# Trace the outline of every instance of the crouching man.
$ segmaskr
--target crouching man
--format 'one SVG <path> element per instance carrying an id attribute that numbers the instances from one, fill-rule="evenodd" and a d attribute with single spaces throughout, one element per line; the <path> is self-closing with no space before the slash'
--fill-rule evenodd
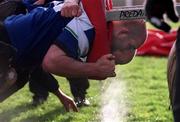
<path id="1" fill-rule="evenodd" d="M 86 63 L 80 62 L 76 60 L 79 56 L 84 55 L 83 51 L 78 48 L 82 46 L 81 48 L 85 50 L 86 54 L 86 47 L 83 47 L 84 44 L 76 45 L 75 50 L 77 51 L 72 51 L 73 48 L 68 49 L 66 46 L 66 41 L 68 40 L 67 35 L 71 35 L 69 37 L 70 41 L 74 42 L 79 41 L 79 35 L 74 35 L 71 32 L 72 27 L 67 26 L 67 28 L 63 29 L 69 22 L 70 26 L 72 22 L 76 30 L 82 30 L 78 33 L 81 33 L 80 39 L 85 39 L 86 43 L 90 43 L 87 41 L 92 41 L 94 32 L 93 31 L 93 27 L 87 20 L 86 14 L 81 14 L 83 15 L 76 19 L 70 18 L 65 18 L 61 16 L 61 9 L 63 5 L 59 4 L 53 8 L 44 8 L 40 7 L 25 15 L 12 16 L 6 19 L 0 25 L 0 36 L 1 44 L 6 50 L 1 53 L 2 58 L 7 59 L 4 63 L 2 59 L 2 69 L 1 80 L 6 81 L 12 81 L 6 86 L 7 90 L 12 85 L 13 85 L 15 81 L 20 82 L 23 78 L 18 76 L 28 76 L 29 72 L 34 70 L 42 64 L 43 68 L 48 71 L 55 74 L 63 76 L 76 77 L 86 77 L 98 79 L 103 79 L 108 77 L 115 76 L 114 69 L 114 63 L 113 61 L 114 57 L 110 54 L 106 55 L 101 58 L 95 63 Z M 17 74 L 23 73 L 25 75 L 17 75 L 17 79 L 13 69 L 14 69 L 15 67 Z M 24 86 L 19 86 L 14 91 L 13 89 L 11 93 L 19 89 Z M 81 19 L 79 18 L 84 16 L 85 20 Z M 8 73 L 11 69 L 14 73 Z M 52 53 L 55 48 L 57 52 Z M 59 59 L 54 60 L 54 56 Z M 81 28 L 82 24 L 85 28 Z M 7 75 L 11 80 L 7 79 Z M 58 63 L 55 65 L 52 63 Z M 62 34 L 59 36 L 60 32 Z M 83 44 L 84 41 L 81 40 Z M 49 58 L 49 53 L 51 55 Z"/>

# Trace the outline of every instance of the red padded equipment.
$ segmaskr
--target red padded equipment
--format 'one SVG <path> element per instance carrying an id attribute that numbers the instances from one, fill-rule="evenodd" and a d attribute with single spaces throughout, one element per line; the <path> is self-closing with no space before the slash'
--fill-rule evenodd
<path id="1" fill-rule="evenodd" d="M 104 4 L 105 4 L 103 0 L 82 0 L 83 5 L 86 12 L 89 18 L 93 25 L 94 25 L 96 34 L 95 39 L 93 42 L 93 45 L 91 50 L 88 56 L 88 62 L 96 62 L 98 58 L 99 58 L 104 55 L 110 53 L 110 47 L 111 41 L 109 32 L 111 32 L 112 31 L 108 31 L 109 26 L 108 25 L 106 21 L 105 14 L 105 8 L 109 10 L 110 9 L 112 8 L 112 2 L 113 1 L 109 0 L 105 2 L 111 5 L 107 7 L 106 8 Z"/>
<path id="2" fill-rule="evenodd" d="M 176 41 L 176 36 L 177 32 L 176 31 L 170 32 L 172 33 L 168 33 L 158 30 L 148 30 L 148 37 L 145 43 L 146 44 L 144 44 L 138 49 L 137 54 L 138 55 L 144 55 L 161 56 L 168 56 L 172 46 L 173 46 L 175 39 Z"/>

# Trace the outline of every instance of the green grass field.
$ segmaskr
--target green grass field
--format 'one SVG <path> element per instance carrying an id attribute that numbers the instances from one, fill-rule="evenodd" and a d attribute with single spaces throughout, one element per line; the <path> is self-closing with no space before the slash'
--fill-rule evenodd
<path id="1" fill-rule="evenodd" d="M 123 120 L 129 122 L 172 122 L 172 115 L 169 109 L 169 105 L 168 92 L 166 78 L 166 68 L 167 58 L 142 57 L 136 57 L 130 64 L 122 66 L 117 66 L 117 79 L 119 83 L 125 84 L 126 88 L 126 92 L 123 94 L 125 99 L 125 103 L 128 108 L 127 114 Z M 81 108 L 79 113 L 75 113 L 71 112 L 67 114 L 56 97 L 51 94 L 47 102 L 40 106 L 36 108 L 31 106 L 31 97 L 32 95 L 29 91 L 27 86 L 11 97 L 5 101 L 0 105 L 0 122 L 100 122 L 100 107 L 101 102 L 100 102 L 102 87 L 105 86 L 107 87 L 110 83 L 111 79 L 104 81 L 91 81 L 91 86 L 88 92 L 88 97 L 91 102 L 91 106 L 87 107 Z M 61 87 L 67 94 L 71 95 L 69 91 L 69 86 L 66 80 L 60 77 L 57 78 Z"/>
<path id="2" fill-rule="evenodd" d="M 167 58 L 147 57 L 136 57 L 130 64 L 122 66 L 117 66 L 116 69 L 117 76 L 116 79 L 119 84 L 124 84 L 126 88 L 118 87 L 126 91 L 122 94 L 119 94 L 119 96 L 124 96 L 123 99 L 124 102 L 121 102 L 123 97 L 117 97 L 120 107 L 122 103 L 128 108 L 125 116 L 122 121 L 129 122 L 172 122 L 172 114 L 170 109 L 169 111 L 169 103 L 167 83 L 166 76 L 166 72 Z M 31 106 L 31 101 L 32 95 L 28 89 L 28 85 L 5 101 L 0 104 L 0 122 L 100 122 L 101 108 L 101 96 L 104 91 L 104 88 L 108 87 L 111 83 L 111 79 L 103 81 L 90 81 L 91 86 L 88 92 L 87 98 L 90 100 L 92 106 L 88 107 L 81 108 L 78 113 L 71 112 L 67 114 L 61 104 L 55 96 L 51 94 L 47 101 L 43 105 L 36 107 Z M 62 89 L 69 95 L 71 96 L 68 83 L 65 79 L 61 77 L 57 77 L 57 78 Z M 175 24 L 171 23 L 173 28 L 177 28 L 180 24 Z M 148 24 L 147 24 L 148 28 L 155 28 Z"/>

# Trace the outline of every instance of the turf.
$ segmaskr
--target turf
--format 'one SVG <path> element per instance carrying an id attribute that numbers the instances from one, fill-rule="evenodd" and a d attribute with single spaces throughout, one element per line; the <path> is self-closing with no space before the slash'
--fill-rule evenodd
<path id="1" fill-rule="evenodd" d="M 142 57 L 136 57 L 134 61 L 127 65 L 123 66 L 117 66 L 117 78 L 120 79 L 120 82 L 124 82 L 126 85 L 126 100 L 129 108 L 125 119 L 128 122 L 172 122 L 172 115 L 169 109 L 169 105 L 168 92 L 166 78 L 166 68 L 167 58 Z M 64 109 L 58 100 L 55 96 L 51 94 L 47 101 L 42 105 L 36 108 L 31 106 L 31 98 L 32 94 L 29 91 L 27 86 L 11 97 L 2 103 L 0 105 L 0 122 L 100 122 L 100 101 L 101 89 L 103 85 L 107 84 L 109 80 L 100 82 L 98 81 L 91 81 L 91 86 L 88 92 L 88 97 L 91 102 L 91 106 L 87 107 L 81 108 L 79 113 L 75 113 L 71 112 L 67 114 Z M 66 93 L 70 95 L 68 82 L 64 79 L 58 76 L 57 78 L 61 87 Z"/>
<path id="2" fill-rule="evenodd" d="M 170 109 L 169 111 L 169 103 L 167 83 L 166 76 L 166 72 L 167 58 L 149 57 L 136 57 L 130 64 L 116 67 L 117 79 L 119 79 L 119 82 L 124 82 L 126 85 L 126 93 L 124 94 L 126 99 L 126 103 L 129 109 L 127 114 L 124 119 L 128 122 L 172 122 L 172 114 Z M 81 108 L 79 113 L 72 113 L 74 112 L 66 113 L 61 104 L 55 96 L 51 94 L 46 102 L 42 105 L 37 107 L 32 107 L 31 102 L 32 94 L 30 93 L 27 85 L 22 89 L 18 92 L 2 103 L 0 105 L 0 122 L 100 122 L 100 103 L 101 105 L 100 98 L 103 86 L 107 86 L 107 85 L 110 80 L 104 81 L 90 81 L 91 86 L 88 92 L 87 98 L 90 100 L 92 106 L 88 107 Z M 69 95 L 71 96 L 68 83 L 64 78 L 60 77 L 56 77 L 58 80 L 61 88 Z M 176 28 L 180 25 L 178 24 L 171 23 L 172 27 Z M 154 29 L 154 27 L 147 23 L 148 28 Z"/>
<path id="3" fill-rule="evenodd" d="M 166 69 L 167 59 L 165 58 L 145 57 L 147 58 L 141 57 L 139 57 L 130 64 L 121 68 L 121 70 L 123 73 L 123 79 L 126 79 L 128 88 L 128 95 L 127 95 L 129 99 L 131 108 L 128 115 L 128 121 L 133 122 L 171 122 L 172 120 L 172 114 L 170 110 L 169 109 L 169 101 L 167 84 L 166 77 Z"/>

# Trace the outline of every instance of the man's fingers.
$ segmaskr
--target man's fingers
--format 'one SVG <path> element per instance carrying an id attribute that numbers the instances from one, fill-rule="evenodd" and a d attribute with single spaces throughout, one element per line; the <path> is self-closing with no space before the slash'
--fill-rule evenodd
<path id="1" fill-rule="evenodd" d="M 72 16 L 76 16 L 78 12 L 77 11 L 75 8 L 73 11 L 72 9 Z"/>
<path id="2" fill-rule="evenodd" d="M 107 54 L 107 55 L 102 56 L 97 62 L 98 65 L 96 65 L 100 67 L 98 68 L 99 72 L 96 77 L 98 78 L 96 79 L 106 79 L 108 77 L 115 77 L 116 75 L 114 71 L 115 71 L 115 59 L 114 61 L 115 57 L 115 56 L 111 54 Z"/>
<path id="3" fill-rule="evenodd" d="M 82 10 L 77 8 L 78 9 L 74 9 L 72 12 L 72 15 L 76 17 L 78 17 L 82 14 Z"/>
<path id="4" fill-rule="evenodd" d="M 74 112 L 78 112 L 78 109 L 75 103 L 73 101 L 72 105 L 72 109 Z"/>
<path id="5" fill-rule="evenodd" d="M 75 6 L 73 9 L 71 14 L 73 15 L 71 16 L 79 17 L 82 13 L 82 11 L 79 6 Z"/>
<path id="6" fill-rule="evenodd" d="M 69 104 L 67 107 L 65 104 L 65 108 L 66 112 L 69 112 L 70 110 Z"/>
<path id="7" fill-rule="evenodd" d="M 63 8 L 61 11 L 61 16 L 64 16 L 65 18 L 66 13 L 65 15 L 65 10 Z"/>
<path id="8" fill-rule="evenodd" d="M 116 77 L 116 73 L 114 72 L 113 72 L 111 77 Z"/>
<path id="9" fill-rule="evenodd" d="M 72 102 L 68 104 L 68 108 L 65 110 L 68 112 L 71 110 L 75 111 L 73 112 L 78 112 L 78 109 L 75 103 L 73 102 Z"/>
<path id="10" fill-rule="evenodd" d="M 81 9 L 79 5 L 75 2 L 65 2 L 61 11 L 61 15 L 65 17 L 77 17 L 81 15 Z"/>
<path id="11" fill-rule="evenodd" d="M 115 60 L 112 60 L 110 61 L 113 66 L 114 64 L 114 69 L 115 67 Z"/>
<path id="12" fill-rule="evenodd" d="M 109 74 L 108 77 L 116 77 L 116 73 L 114 72 L 113 72 Z"/>
<path id="13" fill-rule="evenodd" d="M 111 54 L 108 54 L 103 57 L 109 60 L 114 60 L 115 58 L 115 56 Z"/>
<path id="14" fill-rule="evenodd" d="M 72 100 L 70 101 L 64 105 L 66 111 L 69 112 L 72 110 L 72 111 L 77 112 L 78 112 L 78 109 L 74 101 Z"/>
<path id="15" fill-rule="evenodd" d="M 82 13 L 82 11 L 79 7 L 77 15 L 78 18 Z"/>
<path id="16" fill-rule="evenodd" d="M 61 14 L 62 16 L 67 17 L 72 17 L 71 14 L 70 8 L 67 6 L 66 8 L 62 9 Z"/>

